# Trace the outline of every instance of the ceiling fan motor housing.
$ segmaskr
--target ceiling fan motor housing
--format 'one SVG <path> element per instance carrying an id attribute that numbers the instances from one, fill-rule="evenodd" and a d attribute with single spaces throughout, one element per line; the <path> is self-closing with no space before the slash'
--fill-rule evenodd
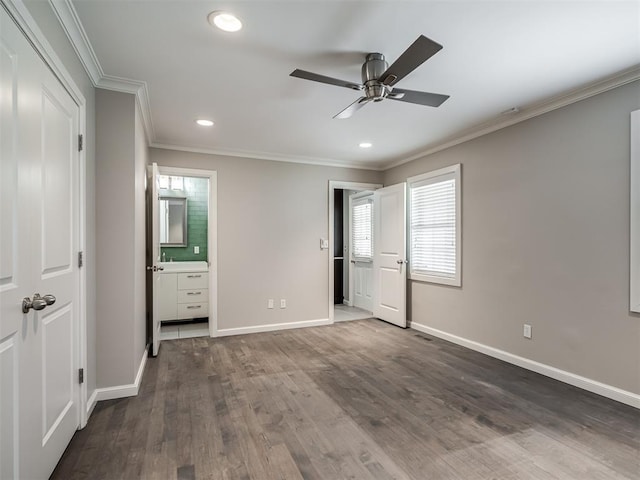
<path id="1" fill-rule="evenodd" d="M 366 60 L 362 67 L 362 82 L 364 85 L 364 92 L 367 98 L 375 101 L 379 101 L 385 98 L 391 91 L 391 87 L 383 84 L 379 79 L 387 69 L 388 65 L 383 54 L 377 53 L 371 53 L 367 55 Z"/>

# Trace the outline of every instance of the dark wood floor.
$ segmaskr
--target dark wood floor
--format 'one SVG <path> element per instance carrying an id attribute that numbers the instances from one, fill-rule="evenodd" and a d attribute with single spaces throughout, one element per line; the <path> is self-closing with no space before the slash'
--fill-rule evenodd
<path id="1" fill-rule="evenodd" d="M 640 479 L 640 411 L 435 338 L 370 319 L 322 327 L 214 339 L 202 338 L 163 342 L 159 357 L 149 360 L 138 397 L 99 403 L 84 430 L 77 432 L 52 477 L 56 479 L 302 479 L 462 479 L 563 479 Z"/>

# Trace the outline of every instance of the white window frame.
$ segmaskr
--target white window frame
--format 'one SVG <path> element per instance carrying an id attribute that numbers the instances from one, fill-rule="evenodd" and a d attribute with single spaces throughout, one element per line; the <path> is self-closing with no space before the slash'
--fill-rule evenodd
<path id="1" fill-rule="evenodd" d="M 454 165 L 411 177 L 407 179 L 408 187 L 408 209 L 407 233 L 409 264 L 409 268 L 408 275 L 410 280 L 426 282 L 460 287 L 462 284 L 462 240 L 461 229 L 462 221 L 461 168 L 461 164 Z M 411 192 L 413 188 L 448 180 L 454 179 L 455 183 L 455 197 L 456 201 L 455 212 L 455 226 L 456 230 L 455 239 L 456 243 L 455 254 L 456 269 L 453 276 L 435 274 L 429 274 L 414 271 L 411 260 L 412 250 L 411 240 L 412 236 L 411 227 L 412 222 L 411 201 Z"/>

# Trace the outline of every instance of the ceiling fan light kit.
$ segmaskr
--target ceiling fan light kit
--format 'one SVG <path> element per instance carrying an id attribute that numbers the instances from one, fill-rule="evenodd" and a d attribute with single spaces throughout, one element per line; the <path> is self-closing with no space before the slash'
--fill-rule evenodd
<path id="1" fill-rule="evenodd" d="M 361 91 L 365 94 L 332 118 L 347 119 L 369 102 L 377 102 L 388 99 L 428 106 L 439 107 L 450 96 L 425 92 L 399 89 L 393 86 L 444 47 L 440 44 L 422 35 L 413 44 L 409 46 L 390 67 L 382 53 L 368 53 L 362 68 L 362 83 L 358 84 L 313 73 L 298 69 L 293 71 L 290 76 Z"/>

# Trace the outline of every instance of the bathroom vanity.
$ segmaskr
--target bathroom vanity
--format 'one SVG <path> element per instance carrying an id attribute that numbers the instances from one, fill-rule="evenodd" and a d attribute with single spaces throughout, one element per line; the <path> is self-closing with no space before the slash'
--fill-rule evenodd
<path id="1" fill-rule="evenodd" d="M 209 313 L 208 264 L 204 261 L 192 261 L 188 262 L 160 262 L 159 266 L 163 268 L 159 276 L 158 295 L 159 317 L 160 321 L 190 320 L 194 318 L 208 317 Z"/>

